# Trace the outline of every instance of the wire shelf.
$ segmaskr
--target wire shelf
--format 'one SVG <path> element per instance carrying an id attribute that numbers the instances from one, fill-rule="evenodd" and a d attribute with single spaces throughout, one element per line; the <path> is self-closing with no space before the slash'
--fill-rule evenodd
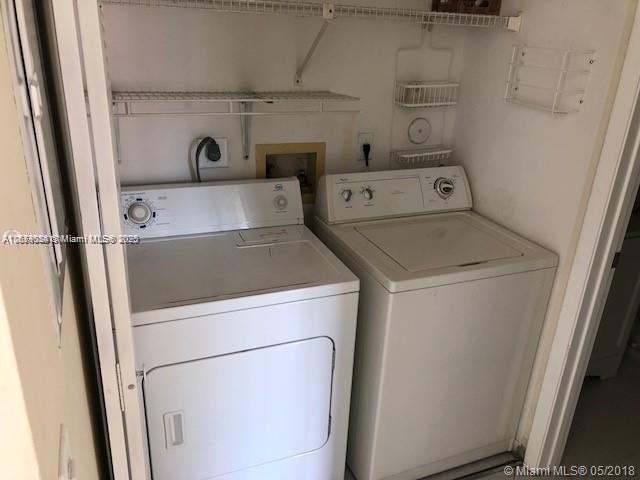
<path id="1" fill-rule="evenodd" d="M 428 147 L 419 149 L 397 150 L 391 152 L 391 159 L 401 165 L 421 165 L 438 166 L 447 162 L 452 156 L 453 150 L 449 147 L 441 145 Z"/>
<path id="2" fill-rule="evenodd" d="M 452 106 L 457 104 L 458 100 L 459 84 L 457 83 L 431 82 L 397 82 L 395 89 L 395 103 L 400 106 L 407 108 L 416 108 L 435 107 Z"/>
<path id="3" fill-rule="evenodd" d="M 362 18 L 380 20 L 391 20 L 406 21 L 428 25 L 440 25 L 495 28 L 502 28 L 514 31 L 519 31 L 521 22 L 521 16 L 497 16 L 491 15 L 437 12 L 414 9 L 379 7 L 372 7 L 352 5 L 342 5 L 325 2 L 316 3 L 287 0 L 100 0 L 104 4 L 128 5 L 139 6 L 191 8 L 212 10 L 221 12 L 286 15 L 309 17 L 335 18 L 342 17 Z"/>
<path id="4" fill-rule="evenodd" d="M 576 50 L 524 45 L 515 45 L 513 50 L 507 73 L 505 93 L 505 102 L 540 110 L 546 111 L 553 114 L 566 114 L 579 112 L 584 101 L 596 52 L 592 50 Z"/>
<path id="5" fill-rule="evenodd" d="M 123 116 L 152 115 L 252 115 L 308 113 L 357 113 L 357 110 L 336 110 L 328 109 L 327 105 L 333 102 L 341 103 L 358 102 L 359 98 L 327 91 L 289 91 L 259 92 L 169 91 L 113 91 L 112 98 L 115 115 Z M 223 109 L 215 110 L 167 110 L 158 106 L 164 104 L 221 104 Z M 267 105 L 281 103 L 291 104 L 291 102 L 307 104 L 304 108 L 295 108 L 291 110 L 272 109 L 272 111 L 254 111 L 251 105 Z M 136 106 L 145 107 L 136 110 Z"/>

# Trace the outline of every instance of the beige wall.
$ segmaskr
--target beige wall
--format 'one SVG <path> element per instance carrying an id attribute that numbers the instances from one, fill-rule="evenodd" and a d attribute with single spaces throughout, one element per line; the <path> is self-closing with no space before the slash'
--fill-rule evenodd
<path id="1" fill-rule="evenodd" d="M 474 207 L 478 212 L 556 252 L 560 258 L 555 284 L 536 360 L 531 386 L 520 427 L 519 438 L 523 443 L 527 441 L 564 295 L 565 289 L 603 141 L 636 6 L 638 0 L 504 0 L 503 13 L 525 12 L 522 31 L 517 38 L 509 39 L 497 32 L 481 31 L 467 38 L 461 84 L 461 99 L 457 111 L 454 149 L 457 159 L 465 166 L 474 195 Z M 507 64 L 516 41 L 535 46 L 596 50 L 595 62 L 582 109 L 577 114 L 557 115 L 499 101 L 504 94 Z"/>
<path id="2" fill-rule="evenodd" d="M 99 478 L 90 411 L 95 399 L 88 396 L 85 380 L 85 369 L 80 344 L 78 326 L 88 321 L 77 308 L 75 300 L 82 294 L 73 290 L 69 270 L 64 285 L 64 317 L 61 350 L 54 329 L 42 253 L 37 246 L 0 246 L 0 367 L 0 478 L 15 479 L 58 479 L 58 452 L 60 425 L 64 423 L 68 429 L 76 479 L 91 480 Z M 38 231 L 12 87 L 4 31 L 0 31 L 0 136 L 2 171 L 0 178 L 0 233 L 10 228 L 26 233 Z"/>
<path id="3" fill-rule="evenodd" d="M 364 162 L 358 161 L 357 132 L 374 132 L 371 169 L 389 169 L 389 150 L 412 147 L 407 137 L 407 127 L 416 116 L 425 116 L 432 124 L 430 144 L 451 143 L 456 110 L 452 109 L 409 111 L 395 107 L 393 101 L 395 77 L 401 80 L 445 80 L 458 77 L 463 64 L 464 29 L 436 27 L 429 33 L 418 25 L 391 21 L 381 22 L 358 19 L 339 19 L 330 24 L 303 76 L 303 88 L 307 90 L 330 90 L 359 97 L 359 115 L 303 115 L 251 118 L 251 144 L 293 142 L 326 142 L 326 169 L 328 173 L 364 170 Z M 316 18 L 294 18 L 285 16 L 226 14 L 194 9 L 157 8 L 104 5 L 104 35 L 110 79 L 115 90 L 243 90 L 274 91 L 294 89 L 294 73 L 320 28 L 323 20 Z M 119 119 L 119 174 L 124 185 L 160 182 L 180 182 L 189 180 L 188 150 L 194 138 L 205 135 L 229 137 L 230 168 L 203 170 L 204 179 L 255 178 L 254 154 L 246 161 L 241 156 L 240 122 L 237 117 L 183 116 L 124 118 Z M 424 8 L 424 0 L 352 0 L 344 3 L 413 8 Z"/>

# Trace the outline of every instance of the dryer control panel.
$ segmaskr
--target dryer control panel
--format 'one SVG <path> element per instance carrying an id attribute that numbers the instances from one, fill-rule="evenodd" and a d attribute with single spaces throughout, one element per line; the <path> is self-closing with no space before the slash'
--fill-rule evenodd
<path id="1" fill-rule="evenodd" d="M 183 184 L 124 187 L 121 192 L 121 209 L 123 233 L 138 235 L 142 237 L 159 237 L 287 225 L 303 224 L 303 210 L 299 183 L 297 178 L 278 179 Z"/>
<path id="2" fill-rule="evenodd" d="M 416 169 L 327 175 L 320 179 L 316 205 L 316 214 L 327 223 L 337 223 L 351 221 L 471 209 L 472 205 L 472 198 L 465 172 L 461 166 Z"/>

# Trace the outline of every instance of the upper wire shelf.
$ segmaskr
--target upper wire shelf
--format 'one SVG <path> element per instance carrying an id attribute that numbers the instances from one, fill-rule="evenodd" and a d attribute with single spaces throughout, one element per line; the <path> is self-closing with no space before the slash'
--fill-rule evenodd
<path id="1" fill-rule="evenodd" d="M 521 16 L 497 16 L 491 15 L 437 12 L 415 9 L 359 6 L 334 4 L 330 2 L 313 3 L 289 0 L 100 0 L 104 4 L 131 5 L 138 6 L 192 8 L 213 10 L 218 12 L 286 15 L 309 17 L 321 17 L 327 19 L 343 17 L 406 21 L 427 25 L 440 25 L 495 28 L 501 28 L 513 31 L 520 31 Z"/>
<path id="2" fill-rule="evenodd" d="M 359 98 L 327 91 L 293 91 L 259 92 L 167 91 L 113 91 L 112 98 L 114 116 L 172 115 L 265 115 L 303 113 L 358 113 L 352 109 L 346 110 L 332 109 L 328 106 L 335 103 L 341 104 L 358 102 Z M 170 105 L 183 104 L 193 107 L 194 104 L 208 104 L 207 110 L 202 110 L 190 108 L 182 109 L 167 109 L 166 104 Z M 272 108 L 267 110 L 253 109 L 266 104 L 272 106 L 281 103 L 289 106 L 293 103 L 300 104 L 297 108 L 290 109 Z M 210 109 L 211 104 L 216 104 L 216 109 Z"/>

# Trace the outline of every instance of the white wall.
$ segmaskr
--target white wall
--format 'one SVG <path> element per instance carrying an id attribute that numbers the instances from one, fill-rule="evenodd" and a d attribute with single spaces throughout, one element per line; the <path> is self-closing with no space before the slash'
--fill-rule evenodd
<path id="1" fill-rule="evenodd" d="M 411 23 L 340 19 L 331 24 L 303 76 L 303 89 L 327 89 L 360 97 L 360 113 L 352 115 L 290 116 L 252 119 L 251 143 L 327 141 L 327 171 L 358 170 L 364 166 L 357 159 L 357 132 L 375 132 L 372 169 L 387 169 L 390 144 L 398 148 L 409 148 L 406 130 L 409 122 L 418 115 L 431 119 L 433 132 L 429 143 L 452 142 L 455 109 L 403 113 L 392 105 L 397 49 L 420 45 L 424 34 L 424 49 L 398 53 L 398 78 L 405 80 L 446 80 L 449 75 L 457 79 L 462 65 L 463 30 L 434 28 L 433 38 L 434 46 L 445 45 L 454 49 L 452 65 L 450 52 L 430 49 L 432 34 Z M 290 90 L 294 88 L 294 73 L 321 25 L 321 19 L 217 13 L 204 10 L 134 7 L 104 5 L 105 40 L 113 90 L 150 90 Z M 120 119 L 120 173 L 123 184 L 182 181 L 189 181 L 188 150 L 193 138 L 207 134 L 230 137 L 230 169 L 203 171 L 216 175 L 208 178 L 238 178 L 255 176 L 253 153 L 248 161 L 241 159 L 239 118 L 193 117 L 145 118 Z M 425 0 L 399 0 L 394 2 L 377 1 L 382 6 L 425 7 Z"/>
<path id="2" fill-rule="evenodd" d="M 503 13 L 525 12 L 523 29 L 516 40 L 532 45 L 596 50 L 596 60 L 582 111 L 576 114 L 552 116 L 548 113 L 501 102 L 512 42 L 503 35 L 485 31 L 467 37 L 460 103 L 458 107 L 454 146 L 457 158 L 466 168 L 473 190 L 476 210 L 503 225 L 528 237 L 559 254 L 560 264 L 538 355 L 524 417 L 520 430 L 521 441 L 526 442 L 552 338 L 554 334 L 566 282 L 602 142 L 619 68 L 636 2 L 632 0 L 506 0 L 503 4 Z"/>
<path id="3" fill-rule="evenodd" d="M 91 365 L 81 351 L 79 327 L 88 321 L 77 308 L 76 299 L 81 298 L 81 292 L 73 291 L 71 279 L 75 272 L 68 271 L 64 283 L 62 347 L 58 349 L 58 336 L 54 329 L 54 312 L 50 301 L 43 255 L 39 246 L 0 246 L 0 397 L 0 478 L 33 480 L 58 478 L 58 459 L 60 424 L 67 426 L 74 461 L 75 479 L 100 479 L 92 428 L 91 403 L 85 380 L 86 370 Z M 0 144 L 2 148 L 2 174 L 0 178 L 0 235 L 8 229 L 15 229 L 23 233 L 39 233 L 31 193 L 12 85 L 4 33 L 0 26 Z"/>

